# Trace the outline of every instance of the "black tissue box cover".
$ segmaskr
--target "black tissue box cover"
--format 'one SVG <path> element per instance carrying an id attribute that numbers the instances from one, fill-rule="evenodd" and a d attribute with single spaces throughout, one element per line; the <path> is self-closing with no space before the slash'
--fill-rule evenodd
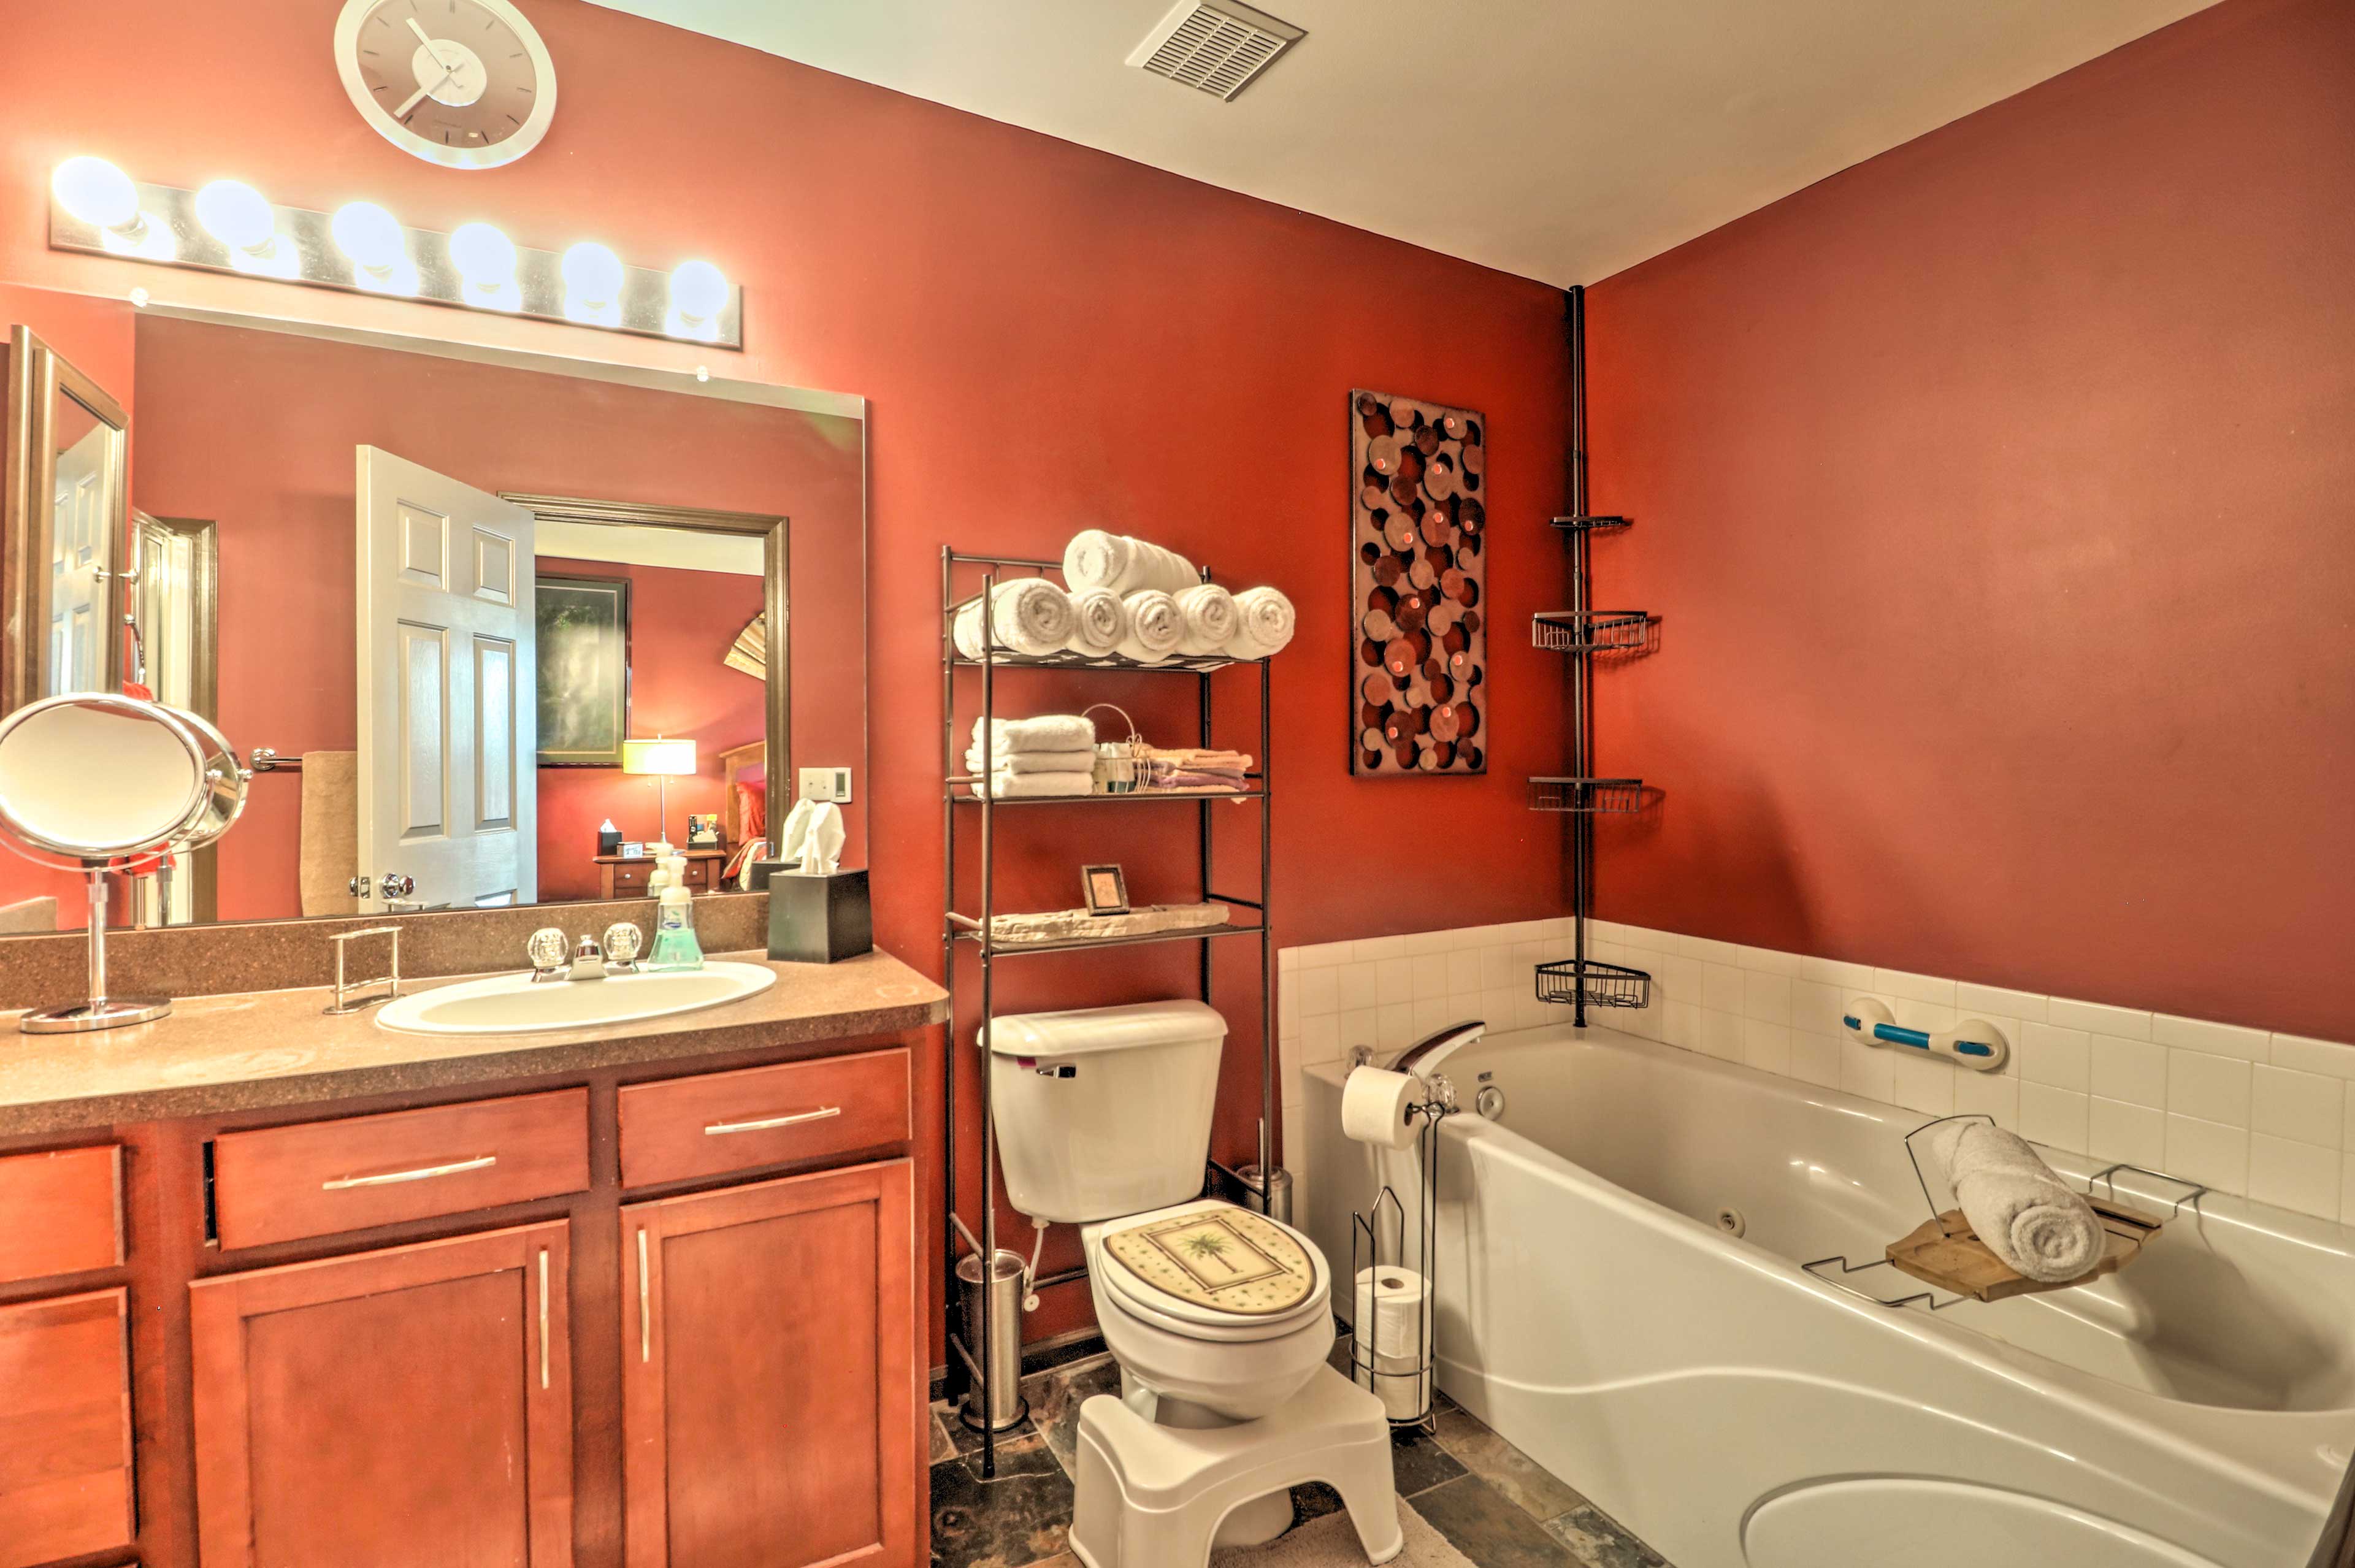
<path id="1" fill-rule="evenodd" d="M 607 856 L 617 855 L 623 840 L 621 832 L 617 829 L 608 831 L 601 829 L 598 835 L 598 854 Z"/>
<path id="2" fill-rule="evenodd" d="M 872 919 L 868 870 L 858 869 L 825 876 L 807 876 L 780 871 L 769 880 L 769 957 L 774 961 L 829 964 L 872 951 Z"/>

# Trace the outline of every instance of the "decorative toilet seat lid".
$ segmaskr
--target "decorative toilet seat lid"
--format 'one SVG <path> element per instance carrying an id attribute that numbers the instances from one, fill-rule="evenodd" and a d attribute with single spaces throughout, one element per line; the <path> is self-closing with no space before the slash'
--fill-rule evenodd
<path id="1" fill-rule="evenodd" d="M 1289 1231 L 1250 1211 L 1222 1205 L 1152 1220 L 1106 1235 L 1101 1245 L 1137 1282 L 1178 1301 L 1225 1314 L 1251 1317 L 1270 1317 L 1298 1309 L 1316 1287 L 1317 1268 L 1306 1248 Z"/>

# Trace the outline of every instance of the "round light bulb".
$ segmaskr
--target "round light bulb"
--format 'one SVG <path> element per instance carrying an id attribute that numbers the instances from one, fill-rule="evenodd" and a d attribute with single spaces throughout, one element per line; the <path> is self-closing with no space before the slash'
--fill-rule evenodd
<path id="1" fill-rule="evenodd" d="M 485 222 L 468 222 L 453 232 L 448 240 L 451 260 L 467 283 L 480 290 L 497 291 L 512 282 L 516 271 L 517 252 L 514 244 L 501 230 Z"/>
<path id="2" fill-rule="evenodd" d="M 198 189 L 194 201 L 195 213 L 201 226 L 218 241 L 235 251 L 260 252 L 271 244 L 274 235 L 274 218 L 268 200 L 254 187 L 235 180 L 216 180 Z"/>
<path id="3" fill-rule="evenodd" d="M 681 317 L 690 322 L 708 322 L 717 317 L 728 304 L 730 291 L 727 278 L 715 265 L 696 259 L 683 263 L 671 273 L 670 294 L 672 306 Z"/>
<path id="4" fill-rule="evenodd" d="M 100 157 L 81 155 L 64 160 L 53 173 L 52 192 L 60 204 L 78 220 L 105 229 L 122 229 L 138 221 L 137 192 L 133 181 L 117 166 Z"/>
<path id="5" fill-rule="evenodd" d="M 337 249 L 356 265 L 379 274 L 391 271 L 405 258 L 405 237 L 400 222 L 384 208 L 372 202 L 356 201 L 340 208 L 331 219 L 331 235 Z"/>
<path id="6" fill-rule="evenodd" d="M 561 257 L 560 272 L 568 295 L 592 308 L 606 306 L 618 299 L 625 273 L 620 259 L 611 249 L 592 241 L 572 245 Z"/>

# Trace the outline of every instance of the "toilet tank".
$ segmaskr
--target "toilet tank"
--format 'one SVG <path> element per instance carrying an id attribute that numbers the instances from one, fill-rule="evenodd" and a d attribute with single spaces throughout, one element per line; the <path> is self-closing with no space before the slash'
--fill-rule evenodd
<path id="1" fill-rule="evenodd" d="M 1203 1189 L 1225 1019 L 1199 1000 L 1175 1000 L 1118 1007 L 1000 1017 L 990 1032 L 993 1110 L 1008 1201 L 1025 1216 L 1060 1222 L 1084 1222 L 1142 1212 L 1196 1197 Z"/>

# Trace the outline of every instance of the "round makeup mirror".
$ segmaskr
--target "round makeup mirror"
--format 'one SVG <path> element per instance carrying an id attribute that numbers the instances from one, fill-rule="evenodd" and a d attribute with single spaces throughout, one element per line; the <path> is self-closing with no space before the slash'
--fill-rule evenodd
<path id="1" fill-rule="evenodd" d="M 28 1013 L 18 1021 L 24 1032 L 70 1032 L 152 1020 L 169 1013 L 168 997 L 110 997 L 106 986 L 107 877 L 157 855 L 184 853 L 211 843 L 233 826 L 243 807 L 248 774 L 215 726 L 195 714 L 132 696 L 86 693 L 54 697 L 27 705 L 0 720 L 0 824 L 16 852 L 41 864 L 80 871 L 89 878 L 90 993 L 82 1003 Z"/>

